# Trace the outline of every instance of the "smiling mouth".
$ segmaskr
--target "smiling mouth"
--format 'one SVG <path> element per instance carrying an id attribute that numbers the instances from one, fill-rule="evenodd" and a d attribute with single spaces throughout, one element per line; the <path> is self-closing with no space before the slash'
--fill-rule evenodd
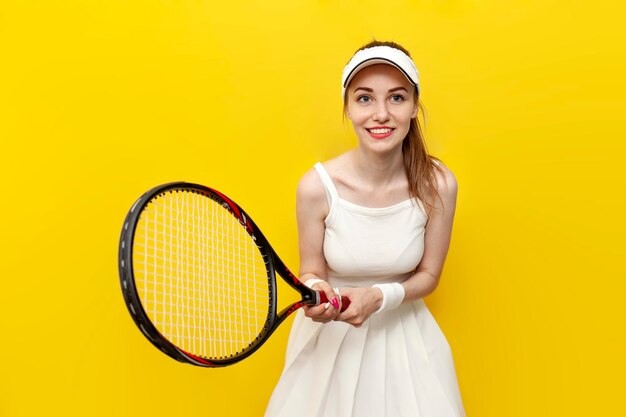
<path id="1" fill-rule="evenodd" d="M 385 134 L 390 133 L 390 132 L 395 129 L 389 128 L 377 128 L 373 129 L 365 129 L 369 132 L 375 134 Z"/>

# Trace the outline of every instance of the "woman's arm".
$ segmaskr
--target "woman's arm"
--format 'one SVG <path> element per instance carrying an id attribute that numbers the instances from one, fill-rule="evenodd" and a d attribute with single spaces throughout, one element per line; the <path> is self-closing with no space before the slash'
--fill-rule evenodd
<path id="1" fill-rule="evenodd" d="M 300 279 L 303 283 L 312 278 L 324 280 L 312 286 L 315 290 L 324 291 L 329 301 L 337 297 L 333 289 L 326 281 L 326 262 L 323 252 L 323 244 L 325 229 L 324 221 L 329 211 L 326 194 L 322 183 L 316 171 L 312 169 L 303 176 L 298 185 L 296 196 L 296 214 L 297 218 L 300 261 Z M 311 307 L 305 305 L 303 308 L 305 315 L 318 322 L 328 322 L 337 316 L 340 311 L 331 304 Z"/>
<path id="2" fill-rule="evenodd" d="M 454 174 L 446 167 L 442 165 L 444 175 L 437 173 L 438 191 L 444 206 L 437 197 L 433 202 L 435 207 L 428 222 L 425 233 L 424 254 L 415 274 L 402 283 L 405 291 L 404 302 L 417 300 L 433 292 L 438 285 L 450 244 L 458 190 L 458 185 Z"/>

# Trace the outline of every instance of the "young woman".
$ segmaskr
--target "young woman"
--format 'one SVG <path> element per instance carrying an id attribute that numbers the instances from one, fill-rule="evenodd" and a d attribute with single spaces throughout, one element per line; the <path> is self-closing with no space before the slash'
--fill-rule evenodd
<path id="1" fill-rule="evenodd" d="M 351 120 L 358 142 L 358 147 L 316 166 L 303 176 L 297 189 L 297 212 L 301 279 L 307 286 L 325 292 L 331 303 L 302 309 L 296 315 L 289 339 L 284 370 L 266 411 L 266 416 L 374 417 L 465 417 L 450 345 L 422 299 L 436 289 L 449 247 L 457 194 L 457 183 L 451 171 L 437 159 L 428 154 L 417 120 L 420 88 L 417 70 L 408 52 L 397 43 L 373 41 L 359 49 L 346 66 L 343 73 L 344 114 Z M 343 295 L 352 301 L 343 313 L 338 302 Z"/>

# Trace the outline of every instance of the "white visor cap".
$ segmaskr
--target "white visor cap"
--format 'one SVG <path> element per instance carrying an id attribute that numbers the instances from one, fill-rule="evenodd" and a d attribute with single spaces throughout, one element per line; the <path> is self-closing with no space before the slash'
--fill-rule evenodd
<path id="1" fill-rule="evenodd" d="M 401 71 L 412 84 L 416 87 L 419 94 L 419 76 L 418 71 L 412 59 L 401 50 L 387 46 L 374 46 L 357 52 L 343 70 L 342 79 L 342 101 L 345 97 L 346 87 L 357 73 L 362 69 L 368 66 L 376 64 L 385 64 L 392 65 Z"/>

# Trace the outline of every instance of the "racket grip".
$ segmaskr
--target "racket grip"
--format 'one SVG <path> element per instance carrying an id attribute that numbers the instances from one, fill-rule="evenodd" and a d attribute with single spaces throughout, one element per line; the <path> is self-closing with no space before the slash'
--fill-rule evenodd
<path id="1" fill-rule="evenodd" d="M 342 298 L 341 296 L 341 312 L 345 311 L 349 306 L 350 304 L 350 299 L 347 297 L 343 296 Z M 321 304 L 329 302 L 328 298 L 327 298 L 325 293 L 321 291 L 318 291 L 319 295 L 320 303 Z"/>

